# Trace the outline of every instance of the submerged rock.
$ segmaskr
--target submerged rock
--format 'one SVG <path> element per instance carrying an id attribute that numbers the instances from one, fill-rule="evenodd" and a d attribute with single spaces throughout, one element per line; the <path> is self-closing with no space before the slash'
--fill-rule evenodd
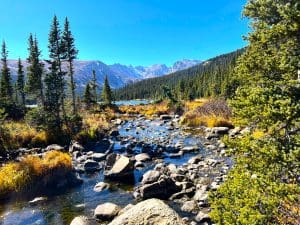
<path id="1" fill-rule="evenodd" d="M 167 205 L 162 201 L 157 199 L 150 199 L 145 201 L 141 202 L 136 205 L 131 207 L 122 214 L 114 219 L 109 225 L 183 225 L 185 224 L 176 212 Z"/>
<path id="2" fill-rule="evenodd" d="M 85 161 L 83 166 L 85 171 L 88 172 L 94 172 L 100 169 L 100 167 L 99 163 L 93 160 L 87 160 Z"/>
<path id="3" fill-rule="evenodd" d="M 47 197 L 37 197 L 33 199 L 34 200 L 29 201 L 29 204 L 33 205 L 36 204 L 43 202 L 47 200 Z"/>
<path id="4" fill-rule="evenodd" d="M 95 192 L 101 192 L 102 191 L 110 188 L 110 184 L 104 182 L 100 182 L 96 184 L 93 189 Z"/>

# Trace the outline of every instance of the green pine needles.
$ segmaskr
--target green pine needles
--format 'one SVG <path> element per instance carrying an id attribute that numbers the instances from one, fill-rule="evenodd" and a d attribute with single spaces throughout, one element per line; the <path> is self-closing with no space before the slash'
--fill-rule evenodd
<path id="1" fill-rule="evenodd" d="M 299 1 L 293 0 L 284 1 L 254 0 L 249 0 L 244 10 L 244 15 L 251 19 L 252 32 L 247 38 L 250 43 L 244 55 L 240 58 L 236 69 L 237 79 L 240 85 L 237 89 L 235 97 L 230 102 L 235 116 L 239 119 L 240 126 L 246 125 L 251 127 L 252 132 L 242 138 L 227 141 L 235 160 L 234 169 L 228 174 L 228 178 L 218 191 L 211 193 L 212 218 L 218 224 L 260 225 L 271 224 L 299 224 L 300 219 L 299 212 L 300 188 L 299 184 L 300 164 L 300 85 L 297 79 L 297 71 L 299 70 L 300 54 L 300 6 Z M 255 135 L 259 130 L 261 135 Z"/>

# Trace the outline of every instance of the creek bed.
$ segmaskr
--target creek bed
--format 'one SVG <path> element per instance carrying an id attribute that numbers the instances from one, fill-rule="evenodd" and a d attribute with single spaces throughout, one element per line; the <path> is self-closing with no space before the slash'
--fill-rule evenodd
<path id="1" fill-rule="evenodd" d="M 134 187 L 138 185 L 144 173 L 155 166 L 155 160 L 145 164 L 146 166 L 142 169 L 134 171 L 134 184 L 111 183 L 111 189 L 103 191 L 99 193 L 93 190 L 96 183 L 104 180 L 103 170 L 90 174 L 83 173 L 79 175 L 83 180 L 83 185 L 65 190 L 54 191 L 42 194 L 48 199 L 35 204 L 30 204 L 29 201 L 38 196 L 19 197 L 16 199 L 12 199 L 8 202 L 4 202 L 0 203 L 0 224 L 7 225 L 27 225 L 31 224 L 42 225 L 68 225 L 75 216 L 82 215 L 93 216 L 93 212 L 97 205 L 107 202 L 112 202 L 123 207 L 130 203 L 135 203 L 132 193 Z M 140 142 L 145 143 L 151 146 L 173 145 L 178 142 L 182 142 L 184 146 L 198 145 L 200 149 L 198 153 L 187 153 L 179 158 L 171 158 L 165 157 L 161 160 L 167 163 L 172 163 L 176 165 L 181 165 L 187 162 L 193 156 L 200 153 L 204 156 L 212 154 L 205 150 L 202 144 L 204 140 L 201 136 L 193 135 L 185 132 L 178 127 L 173 127 L 167 122 L 161 121 L 160 119 L 148 120 L 144 118 L 135 118 L 124 123 L 117 128 L 122 139 L 134 140 Z M 115 141 L 115 151 L 119 152 L 123 145 L 121 141 Z M 139 152 L 138 147 L 135 151 Z"/>

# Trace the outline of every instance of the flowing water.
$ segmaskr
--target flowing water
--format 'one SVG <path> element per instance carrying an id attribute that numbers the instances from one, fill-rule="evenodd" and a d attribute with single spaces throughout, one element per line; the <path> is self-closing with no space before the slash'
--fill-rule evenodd
<path id="1" fill-rule="evenodd" d="M 126 185 L 117 183 L 113 183 L 111 189 L 98 193 L 92 190 L 96 183 L 104 180 L 103 171 L 92 173 L 94 174 L 82 174 L 80 175 L 84 182 L 82 185 L 67 190 L 53 191 L 43 195 L 48 199 L 38 204 L 29 204 L 28 201 L 41 196 L 19 197 L 8 202 L 4 202 L 0 203 L 0 224 L 7 225 L 27 225 L 31 224 L 42 225 L 67 225 L 76 215 L 82 215 L 93 216 L 93 211 L 97 205 L 107 202 L 112 202 L 124 206 L 135 201 L 132 195 L 133 188 L 139 183 L 143 173 L 148 170 L 154 167 L 154 162 L 149 162 L 143 170 L 135 170 L 135 180 L 133 185 Z M 119 127 L 120 136 L 135 138 L 135 140 L 148 144 L 155 149 L 159 146 L 153 143 L 162 143 L 165 145 L 171 145 L 180 140 L 185 146 L 198 144 L 197 145 L 201 146 L 201 139 L 197 136 L 185 134 L 181 129 L 169 127 L 170 125 L 159 120 L 148 120 L 140 118 L 125 123 Z M 179 165 L 185 163 L 193 154 L 185 154 L 183 157 L 175 159 L 167 158 L 164 159 L 165 162 L 172 163 Z M 115 151 L 119 151 L 123 147 L 120 141 L 115 143 Z M 140 152 L 137 146 L 136 153 Z"/>

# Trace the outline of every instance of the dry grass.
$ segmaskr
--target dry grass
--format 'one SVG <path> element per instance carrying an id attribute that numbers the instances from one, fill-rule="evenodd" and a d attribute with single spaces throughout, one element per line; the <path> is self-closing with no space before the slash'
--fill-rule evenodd
<path id="1" fill-rule="evenodd" d="M 37 131 L 37 130 L 26 123 L 24 122 L 6 121 L 3 125 L 3 129 L 5 129 L 7 136 L 4 141 L 5 141 L 5 145 L 9 146 L 11 148 L 15 148 L 31 146 L 43 146 L 47 144 L 47 138 L 45 132 L 41 131 Z"/>
<path id="2" fill-rule="evenodd" d="M 191 111 L 196 109 L 196 108 L 201 106 L 208 101 L 208 99 L 200 98 L 202 99 L 197 99 L 193 101 L 189 101 L 185 102 L 185 107 L 187 111 Z"/>
<path id="3" fill-rule="evenodd" d="M 190 104 L 188 110 L 184 115 L 181 122 L 186 125 L 188 126 L 195 127 L 199 126 L 214 127 L 231 127 L 233 126 L 230 120 L 231 112 L 231 111 L 227 104 L 224 100 L 204 100 L 203 98 L 203 100 L 197 103 L 188 103 Z M 199 106 L 195 105 L 199 104 Z"/>
<path id="4" fill-rule="evenodd" d="M 119 110 L 120 110 L 121 113 L 130 114 L 139 114 L 147 116 L 152 116 L 156 114 L 156 115 L 167 114 L 169 111 L 169 107 L 167 103 L 165 102 L 161 102 L 163 103 L 153 104 L 144 105 L 130 106 L 120 106 Z"/>
<path id="5" fill-rule="evenodd" d="M 63 175 L 64 174 L 72 170 L 72 164 L 71 157 L 67 153 L 63 153 L 58 151 L 51 151 L 46 153 L 44 157 L 40 158 L 36 156 L 28 156 L 24 158 L 19 162 L 14 162 L 8 163 L 4 165 L 0 168 L 0 198 L 12 192 L 18 192 L 20 191 L 31 183 L 35 181 L 40 180 L 44 177 L 52 174 L 54 170 L 59 170 L 59 173 Z"/>
<path id="6" fill-rule="evenodd" d="M 96 140 L 98 138 L 100 138 L 103 133 L 111 127 L 111 125 L 110 121 L 115 118 L 115 112 L 112 110 L 107 109 L 103 112 L 95 113 L 84 112 L 82 115 L 83 119 L 83 125 L 81 131 L 77 134 L 75 135 L 74 139 L 78 141 L 83 144 Z"/>

